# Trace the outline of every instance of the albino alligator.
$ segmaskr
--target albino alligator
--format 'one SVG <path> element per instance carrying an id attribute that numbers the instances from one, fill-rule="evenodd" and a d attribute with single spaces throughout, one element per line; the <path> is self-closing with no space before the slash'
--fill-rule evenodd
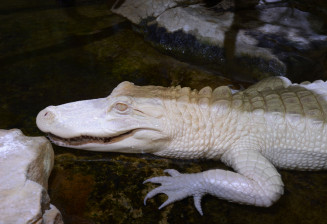
<path id="1" fill-rule="evenodd" d="M 202 214 L 201 203 L 202 196 L 207 193 L 229 201 L 259 206 L 271 206 L 283 193 L 283 182 L 276 168 L 303 170 L 318 170 L 327 168 L 327 82 L 319 81 L 312 83 L 293 84 L 285 77 L 272 77 L 259 82 L 245 90 L 234 93 L 226 86 L 217 87 L 214 91 L 208 86 L 199 91 L 180 87 L 136 86 L 129 82 L 120 83 L 107 98 L 103 98 L 70 103 L 58 106 L 50 106 L 40 112 L 37 117 L 37 125 L 44 132 L 48 133 L 52 141 L 60 146 L 99 151 L 111 151 L 129 153 L 152 153 L 160 156 L 189 159 L 202 158 L 220 160 L 236 172 L 217 169 L 199 173 L 183 174 L 171 169 L 165 171 L 171 176 L 152 177 L 144 182 L 158 183 L 163 184 L 147 194 L 144 201 L 160 193 L 168 194 L 168 199 L 160 208 L 189 196 L 193 196 L 196 209 Z"/>

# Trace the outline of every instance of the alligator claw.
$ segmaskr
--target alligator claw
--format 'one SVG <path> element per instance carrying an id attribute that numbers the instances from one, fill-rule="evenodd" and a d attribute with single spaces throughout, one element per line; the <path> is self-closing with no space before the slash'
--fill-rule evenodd
<path id="1" fill-rule="evenodd" d="M 173 177 L 182 175 L 179 173 L 181 172 L 176 171 L 178 170 L 172 169 L 167 169 L 165 170 L 164 171 L 164 172 L 169 174 L 169 175 Z"/>

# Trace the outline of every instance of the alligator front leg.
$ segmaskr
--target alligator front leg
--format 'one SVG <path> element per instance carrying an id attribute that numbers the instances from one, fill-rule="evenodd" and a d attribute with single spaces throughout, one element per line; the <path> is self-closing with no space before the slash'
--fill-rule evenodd
<path id="1" fill-rule="evenodd" d="M 203 215 L 201 204 L 201 199 L 203 195 L 210 194 L 226 200 L 244 204 L 267 207 L 273 204 L 283 193 L 283 184 L 280 175 L 271 163 L 257 151 L 249 150 L 235 150 L 227 153 L 222 157 L 222 161 L 233 168 L 236 172 L 217 169 L 215 170 L 209 170 L 204 172 L 191 174 L 182 174 L 175 170 L 165 170 L 171 176 L 163 176 L 150 178 L 143 183 L 159 183 L 161 186 L 153 190 L 146 195 L 144 202 L 148 199 L 160 193 L 166 194 L 169 198 L 158 208 L 160 209 L 165 206 L 174 202 L 190 196 L 194 196 L 194 204 L 200 214 Z"/>

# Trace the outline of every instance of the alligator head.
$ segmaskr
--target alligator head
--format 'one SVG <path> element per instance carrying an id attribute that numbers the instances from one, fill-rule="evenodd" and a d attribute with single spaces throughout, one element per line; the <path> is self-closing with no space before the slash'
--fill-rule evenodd
<path id="1" fill-rule="evenodd" d="M 73 148 L 84 149 L 96 151 L 109 151 L 139 153 L 140 152 L 151 152 L 154 148 L 159 149 L 169 137 L 165 129 L 165 118 L 162 98 L 157 96 L 162 94 L 169 88 L 151 86 L 141 87 L 129 82 L 123 82 L 115 88 L 111 94 L 106 98 L 79 101 L 56 106 L 50 106 L 39 112 L 36 122 L 39 129 L 48 134 L 52 142 L 58 145 Z"/>

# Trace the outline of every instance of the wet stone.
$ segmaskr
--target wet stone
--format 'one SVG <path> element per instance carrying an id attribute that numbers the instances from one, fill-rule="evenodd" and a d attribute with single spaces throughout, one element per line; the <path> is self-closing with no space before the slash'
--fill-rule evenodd
<path id="1" fill-rule="evenodd" d="M 47 193 L 48 183 L 48 179 L 53 166 L 54 155 L 53 150 L 49 142 L 43 137 L 28 137 L 23 135 L 21 131 L 17 129 L 7 130 L 0 129 L 0 217 L 0 223 L 22 224 L 29 223 L 62 224 L 62 218 L 60 213 L 56 207 L 50 204 L 50 199 Z"/>
<path id="2" fill-rule="evenodd" d="M 158 48 L 180 59 L 197 64 L 205 64 L 206 68 L 222 71 L 227 77 L 251 81 L 274 75 L 286 76 L 294 82 L 305 80 L 314 80 L 327 77 L 325 70 L 325 57 L 327 46 L 327 33 L 322 21 L 326 19 L 326 15 L 316 13 L 315 9 L 305 10 L 302 3 L 293 4 L 279 1 L 235 1 L 230 0 L 218 1 L 214 4 L 204 4 L 200 1 L 183 1 L 171 0 L 166 4 L 151 0 L 126 0 L 118 7 L 114 7 L 112 11 L 127 18 L 138 26 L 141 33 Z M 222 2 L 231 3 L 225 7 L 222 7 Z"/>

